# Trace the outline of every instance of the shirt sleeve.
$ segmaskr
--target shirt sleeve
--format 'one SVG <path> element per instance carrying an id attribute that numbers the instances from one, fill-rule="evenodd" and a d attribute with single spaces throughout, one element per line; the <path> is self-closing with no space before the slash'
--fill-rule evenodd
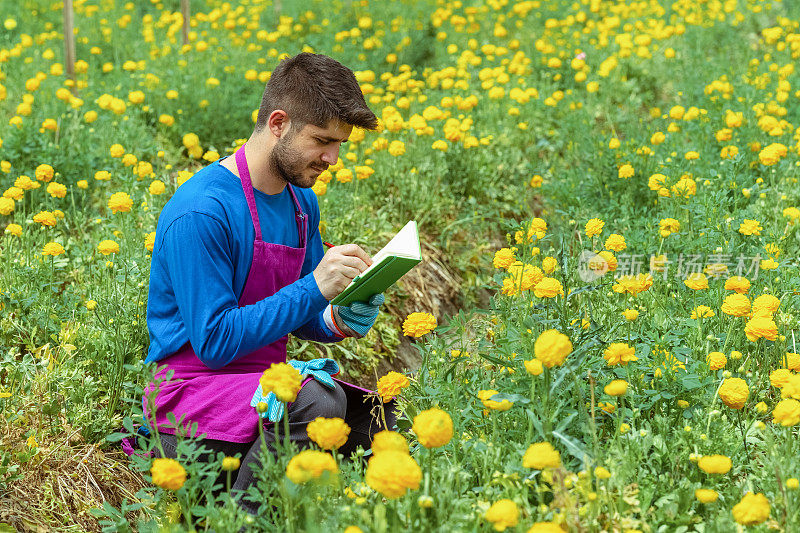
<path id="1" fill-rule="evenodd" d="M 300 276 L 310 275 L 320 262 L 325 252 L 319 231 L 319 209 L 315 202 L 309 214 L 309 235 L 305 261 Z M 301 339 L 319 342 L 336 342 L 345 337 L 335 334 L 327 325 L 324 315 L 327 307 L 314 316 L 306 323 L 291 333 Z"/>
<path id="2" fill-rule="evenodd" d="M 231 243 L 226 226 L 214 216 L 197 212 L 190 212 L 176 219 L 165 232 L 161 250 L 166 269 L 175 297 L 180 315 L 183 319 L 191 345 L 200 360 L 211 369 L 218 369 L 255 350 L 265 346 L 308 323 L 318 319 L 328 302 L 320 291 L 312 274 L 301 275 L 299 280 L 281 289 L 273 295 L 250 305 L 239 307 L 233 286 L 234 272 Z"/>

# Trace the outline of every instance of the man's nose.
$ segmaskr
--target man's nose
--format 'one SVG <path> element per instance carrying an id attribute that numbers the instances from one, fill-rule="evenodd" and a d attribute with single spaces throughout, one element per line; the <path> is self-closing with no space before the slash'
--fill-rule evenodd
<path id="1" fill-rule="evenodd" d="M 321 157 L 323 161 L 329 165 L 333 165 L 337 163 L 339 152 L 339 145 L 335 145 L 326 149 L 323 153 Z"/>

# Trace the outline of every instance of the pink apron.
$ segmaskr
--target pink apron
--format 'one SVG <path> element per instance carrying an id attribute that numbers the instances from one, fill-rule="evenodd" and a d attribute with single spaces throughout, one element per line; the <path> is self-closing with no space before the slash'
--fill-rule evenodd
<path id="1" fill-rule="evenodd" d="M 187 435 L 192 422 L 197 424 L 196 436 L 205 433 L 207 438 L 232 442 L 252 442 L 257 438 L 259 418 L 250 403 L 263 372 L 274 362 L 286 362 L 287 335 L 276 341 L 239 358 L 220 369 L 211 370 L 201 362 L 188 342 L 182 349 L 161 361 L 165 366 L 156 375 L 157 379 L 170 370 L 175 371 L 170 381 L 162 381 L 155 403 L 155 421 L 161 433 L 174 434 L 175 430 L 168 427 L 167 413 L 172 412 L 178 420 L 183 413 Z M 242 295 L 238 303 L 240 307 L 256 303 L 299 279 L 306 252 L 308 216 L 303 212 L 291 185 L 287 184 L 294 204 L 299 240 L 298 248 L 263 241 L 250 175 L 243 146 L 235 154 L 235 160 L 255 231 L 252 262 Z M 369 390 L 335 379 L 345 390 L 348 401 L 348 415 L 352 407 L 359 420 L 368 414 L 372 401 L 365 396 Z M 145 401 L 144 412 L 149 424 L 154 424 Z M 154 389 L 151 382 L 144 393 L 148 394 Z M 304 380 L 303 385 L 314 378 L 309 377 Z"/>

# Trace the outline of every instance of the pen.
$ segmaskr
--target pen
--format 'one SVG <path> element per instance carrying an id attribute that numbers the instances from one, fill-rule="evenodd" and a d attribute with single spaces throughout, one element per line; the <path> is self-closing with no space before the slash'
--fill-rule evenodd
<path id="1" fill-rule="evenodd" d="M 326 241 L 323 241 L 323 244 L 329 248 L 336 246 Z"/>

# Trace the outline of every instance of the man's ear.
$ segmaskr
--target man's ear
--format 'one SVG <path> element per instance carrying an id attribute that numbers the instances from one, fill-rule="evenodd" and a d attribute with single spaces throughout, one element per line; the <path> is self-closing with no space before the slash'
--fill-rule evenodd
<path id="1" fill-rule="evenodd" d="M 268 118 L 267 127 L 276 138 L 279 138 L 287 133 L 291 125 L 288 115 L 285 111 L 278 109 L 272 112 Z"/>

